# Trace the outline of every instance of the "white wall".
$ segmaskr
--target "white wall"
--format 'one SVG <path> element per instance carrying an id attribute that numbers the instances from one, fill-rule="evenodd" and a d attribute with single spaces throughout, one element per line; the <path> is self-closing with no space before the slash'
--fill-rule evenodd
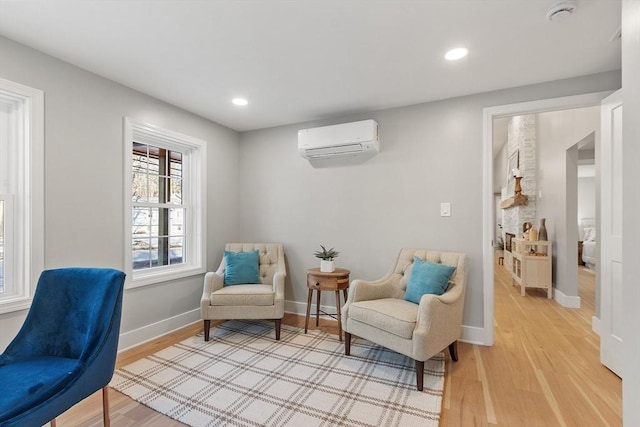
<path id="1" fill-rule="evenodd" d="M 239 137 L 236 132 L 224 127 L 4 38 L 0 38 L 0 77 L 45 91 L 45 268 L 67 266 L 97 266 L 124 269 L 123 190 L 123 116 L 186 134 L 208 142 L 208 264 L 211 269 L 219 259 L 224 242 L 237 237 L 238 187 L 236 181 Z M 202 288 L 202 275 L 126 291 L 124 297 L 121 348 L 129 346 L 200 318 L 198 307 Z M 0 351 L 7 345 L 23 322 L 26 311 L 0 315 Z"/>
<path id="2" fill-rule="evenodd" d="M 595 218 L 596 214 L 596 188 L 595 177 L 578 177 L 578 204 L 577 209 L 578 213 L 577 218 Z"/>
<path id="3" fill-rule="evenodd" d="M 243 133 L 241 137 L 240 170 L 242 240 L 277 241 L 284 242 L 288 268 L 286 299 L 295 303 L 287 306 L 303 309 L 306 303 L 306 269 L 316 266 L 318 262 L 312 254 L 319 244 L 334 246 L 341 252 L 336 265 L 352 270 L 352 278 L 375 279 L 385 274 L 400 247 L 418 247 L 466 252 L 469 256 L 469 279 L 464 318 L 465 326 L 481 328 L 483 324 L 482 240 L 482 161 L 483 107 L 613 89 L 620 85 L 617 72 L 537 85 L 364 114 Z M 381 153 L 361 166 L 315 169 L 297 155 L 297 130 L 309 127 L 355 120 L 371 117 L 380 123 Z M 439 202 L 451 202 L 452 216 L 446 219 L 439 216 Z M 328 298 L 326 304 L 334 305 Z"/>
<path id="4" fill-rule="evenodd" d="M 567 296 L 577 296 L 577 248 L 576 243 L 578 239 L 577 220 L 577 177 L 578 151 L 574 145 L 592 132 L 596 132 L 596 145 L 599 140 L 600 116 L 600 107 L 592 107 L 542 113 L 538 114 L 538 143 L 539 161 L 538 188 L 542 193 L 542 198 L 538 198 L 537 218 L 547 218 L 546 226 L 550 240 L 554 241 L 553 252 L 554 287 Z M 569 203 L 570 198 L 576 199 Z M 568 168 L 575 168 L 569 172 Z"/>

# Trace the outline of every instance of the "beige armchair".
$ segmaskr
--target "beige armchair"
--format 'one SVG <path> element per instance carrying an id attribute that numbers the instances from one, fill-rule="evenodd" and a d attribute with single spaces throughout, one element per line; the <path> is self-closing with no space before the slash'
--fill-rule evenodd
<path id="1" fill-rule="evenodd" d="M 352 281 L 347 301 L 342 310 L 342 327 L 345 332 L 345 354 L 350 355 L 351 334 L 358 336 L 407 356 L 415 360 L 416 368 L 417 390 L 423 390 L 424 362 L 448 347 L 452 360 L 457 361 L 457 341 L 460 337 L 462 320 L 466 277 L 465 273 L 466 255 L 461 253 L 439 252 L 422 249 L 401 249 L 394 266 L 386 276 L 379 280 L 371 281 L 356 280 Z M 418 305 L 403 299 L 414 261 L 414 256 L 424 260 L 456 267 L 444 294 L 439 296 L 430 294 L 422 296 Z"/>
<path id="2" fill-rule="evenodd" d="M 203 293 L 201 299 L 201 315 L 204 322 L 204 338 L 207 342 L 210 338 L 210 332 L 211 320 L 250 319 L 274 319 L 275 323 L 276 340 L 280 339 L 281 320 L 284 315 L 284 291 L 286 272 L 283 245 L 276 243 L 230 243 L 225 246 L 225 251 L 244 252 L 259 251 L 259 274 L 260 284 L 244 284 L 229 286 L 224 286 L 224 275 L 226 267 L 224 258 L 216 272 L 209 272 L 205 275 Z"/>

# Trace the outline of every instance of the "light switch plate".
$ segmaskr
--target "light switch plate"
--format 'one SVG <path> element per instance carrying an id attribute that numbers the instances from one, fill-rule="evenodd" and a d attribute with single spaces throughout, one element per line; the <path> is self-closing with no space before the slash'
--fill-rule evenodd
<path id="1" fill-rule="evenodd" d="M 444 202 L 440 204 L 440 213 L 441 217 L 447 217 L 451 216 L 451 206 L 449 202 Z"/>

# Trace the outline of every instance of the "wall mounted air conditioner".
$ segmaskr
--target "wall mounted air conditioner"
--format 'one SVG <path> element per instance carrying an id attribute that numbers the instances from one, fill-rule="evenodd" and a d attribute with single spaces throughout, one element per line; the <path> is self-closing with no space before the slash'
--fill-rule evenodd
<path id="1" fill-rule="evenodd" d="M 298 146 L 299 154 L 313 163 L 313 161 L 352 157 L 366 159 L 373 156 L 379 152 L 379 140 L 378 125 L 376 121 L 370 119 L 361 121 L 314 128 L 298 130 Z"/>

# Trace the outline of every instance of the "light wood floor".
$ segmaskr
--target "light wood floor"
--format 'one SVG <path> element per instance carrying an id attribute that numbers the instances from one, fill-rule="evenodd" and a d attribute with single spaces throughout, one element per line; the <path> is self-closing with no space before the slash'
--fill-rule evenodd
<path id="1" fill-rule="evenodd" d="M 527 296 L 521 298 L 518 288 L 512 286 L 506 270 L 496 264 L 495 297 L 495 345 L 488 347 L 459 343 L 459 362 L 451 362 L 447 353 L 445 387 L 441 426 L 621 426 L 621 380 L 599 363 L 599 337 L 591 331 L 591 318 L 594 313 L 594 288 L 595 276 L 581 268 L 579 272 L 579 292 L 584 306 L 580 309 L 568 309 L 547 298 L 543 290 L 527 290 Z M 177 426 L 181 424 L 135 402 L 114 390 L 110 390 L 111 421 L 113 426 Z M 57 426 L 98 426 L 102 424 L 101 393 L 96 393 L 58 418 Z M 197 324 L 119 355 L 117 366 L 120 367 L 199 332 L 202 327 Z M 304 327 L 304 317 L 287 314 L 284 319 L 285 324 Z M 335 321 L 322 319 L 320 329 L 336 334 L 337 328 Z"/>

